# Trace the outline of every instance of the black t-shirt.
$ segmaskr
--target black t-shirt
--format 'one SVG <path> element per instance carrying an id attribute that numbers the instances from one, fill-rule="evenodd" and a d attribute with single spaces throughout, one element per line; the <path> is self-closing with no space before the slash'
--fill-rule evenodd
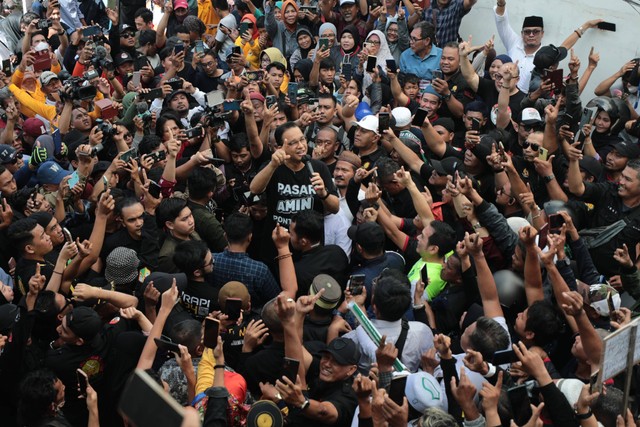
<path id="1" fill-rule="evenodd" d="M 212 311 L 219 309 L 218 298 L 219 288 L 218 288 L 207 282 L 197 282 L 190 280 L 181 295 L 180 303 L 196 320 L 203 320 Z"/>
<path id="2" fill-rule="evenodd" d="M 312 209 L 324 214 L 324 207 L 322 201 L 316 194 L 311 183 L 311 174 L 308 167 L 303 167 L 295 172 L 285 165 L 281 165 L 275 171 L 266 188 L 268 207 L 268 216 L 272 226 L 269 230 L 272 230 L 276 223 L 288 228 L 292 218 L 296 213 L 306 210 Z M 313 159 L 309 161 L 315 172 L 319 173 L 323 180 L 328 193 L 337 196 L 337 191 L 327 167 L 323 162 Z"/>
<path id="3" fill-rule="evenodd" d="M 290 425 L 302 425 L 310 427 L 335 426 L 346 426 L 350 425 L 358 403 L 355 393 L 352 389 L 352 379 L 348 378 L 347 380 L 329 383 L 317 380 L 310 386 L 309 398 L 318 401 L 331 403 L 336 409 L 338 413 L 338 418 L 335 423 L 324 423 L 320 421 L 316 421 L 306 417 L 299 411 L 290 412 L 289 419 Z"/>
<path id="4" fill-rule="evenodd" d="M 16 296 L 15 301 L 19 301 L 19 296 L 25 296 L 29 289 L 29 281 L 36 272 L 36 264 L 40 263 L 40 274 L 45 276 L 47 282 L 52 278 L 54 267 L 55 269 L 55 264 L 45 257 L 45 261 L 39 261 L 22 258 L 20 258 L 16 265 L 16 286 L 14 288 L 14 292 L 16 292 Z"/>
<path id="5" fill-rule="evenodd" d="M 477 95 L 482 98 L 486 105 L 491 109 L 497 105 L 499 92 L 496 89 L 494 81 L 488 79 L 480 78 L 478 85 Z M 511 117 L 514 118 L 519 117 L 522 109 L 521 104 L 522 100 L 527 96 L 523 92 L 519 91 L 509 97 L 509 107 L 511 111 Z M 491 120 L 488 121 L 489 126 L 493 126 Z"/>

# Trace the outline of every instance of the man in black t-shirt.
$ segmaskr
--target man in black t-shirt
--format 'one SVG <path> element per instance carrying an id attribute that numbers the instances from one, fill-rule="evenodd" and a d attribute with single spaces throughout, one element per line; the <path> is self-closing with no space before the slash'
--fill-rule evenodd
<path id="1" fill-rule="evenodd" d="M 187 275 L 188 281 L 187 286 L 181 294 L 180 303 L 195 319 L 202 321 L 211 312 L 218 309 L 218 297 L 219 289 L 207 280 L 213 271 L 214 260 L 212 255 L 205 242 L 194 240 L 188 240 L 177 245 L 173 259 L 174 264 L 179 270 Z"/>

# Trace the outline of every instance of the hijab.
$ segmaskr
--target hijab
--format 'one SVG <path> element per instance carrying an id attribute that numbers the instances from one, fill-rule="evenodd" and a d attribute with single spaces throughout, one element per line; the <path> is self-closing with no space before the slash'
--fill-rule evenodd
<path id="1" fill-rule="evenodd" d="M 14 52 L 20 41 L 23 35 L 20 29 L 20 21 L 21 15 L 13 13 L 0 21 L 0 41 L 10 52 Z"/>
<path id="2" fill-rule="evenodd" d="M 334 45 L 330 49 L 330 54 L 329 58 L 333 60 L 337 72 L 339 72 L 342 62 L 342 58 L 341 49 L 339 43 L 336 26 L 328 22 L 321 25 L 318 33 L 320 38 L 325 31 L 330 30 L 334 35 Z M 319 39 L 315 49 L 313 59 L 315 59 L 315 53 L 319 52 L 320 46 Z"/>
<path id="3" fill-rule="evenodd" d="M 301 53 L 301 58 L 307 58 L 308 53 L 313 49 L 313 35 L 311 31 L 305 26 L 300 26 L 296 33 L 296 42 L 297 42 L 300 35 L 303 34 L 308 34 L 311 39 L 311 43 L 307 49 L 303 49 L 300 45 L 301 44 L 297 43 Z"/>
<path id="4" fill-rule="evenodd" d="M 287 28 L 287 24 L 285 22 L 284 15 L 286 10 L 289 5 L 293 6 L 296 12 L 296 15 L 299 11 L 299 7 L 295 1 L 293 0 L 285 0 L 282 4 L 281 13 L 282 11 L 282 22 Z M 298 22 L 296 19 L 295 26 L 296 24 L 297 26 Z"/>
<path id="5" fill-rule="evenodd" d="M 367 36 L 365 42 L 369 40 L 372 35 L 376 35 L 380 41 L 380 47 L 376 56 L 378 64 L 382 66 L 384 71 L 384 65 L 387 59 L 394 59 L 394 58 L 389 48 L 388 43 L 385 35 L 381 31 L 377 30 L 372 30 Z"/>
<path id="6" fill-rule="evenodd" d="M 361 45 L 360 47 L 361 42 L 359 32 L 357 28 L 353 25 L 347 25 L 343 30 L 341 37 L 345 33 L 351 34 L 354 40 L 354 47 L 349 50 L 344 50 L 341 46 L 341 51 L 344 56 L 349 55 L 350 57 L 356 55 L 360 51 Z"/>
<path id="7" fill-rule="evenodd" d="M 263 51 L 261 55 L 266 54 L 269 58 L 271 63 L 272 62 L 278 62 L 285 66 L 286 69 L 287 67 L 287 61 L 283 54 L 282 54 L 280 50 L 274 47 L 271 47 L 264 50 Z"/>
<path id="8" fill-rule="evenodd" d="M 310 78 L 310 74 L 313 66 L 313 61 L 310 59 L 302 59 L 298 61 L 294 67 L 294 70 L 298 70 L 303 77 L 304 81 L 308 82 Z"/>
<path id="9" fill-rule="evenodd" d="M 241 22 L 244 22 L 249 21 L 252 25 L 252 39 L 254 40 L 258 39 L 259 35 L 259 32 L 257 26 L 257 22 L 256 17 L 252 14 L 246 14 L 242 17 Z"/>

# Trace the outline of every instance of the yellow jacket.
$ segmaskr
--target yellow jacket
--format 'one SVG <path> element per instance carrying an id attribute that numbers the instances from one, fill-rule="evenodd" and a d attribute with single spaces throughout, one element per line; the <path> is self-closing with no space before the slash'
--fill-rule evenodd
<path id="1" fill-rule="evenodd" d="M 41 103 L 46 103 L 46 96 L 42 90 L 40 80 L 36 78 L 36 91 L 30 91 L 26 89 L 23 89 L 27 94 L 37 101 Z M 19 68 L 14 71 L 11 78 L 11 82 L 17 86 L 21 88 L 24 74 Z M 28 107 L 24 107 L 20 109 L 25 116 L 32 117 L 39 113 L 37 113 Z M 61 71 L 61 67 L 59 63 L 51 66 L 51 71 L 57 74 Z"/>
<path id="2" fill-rule="evenodd" d="M 211 0 L 198 0 L 198 13 L 197 17 L 206 25 L 216 25 L 220 23 L 220 18 L 213 7 Z M 215 36 L 217 31 L 217 27 L 212 29 L 207 26 L 205 34 L 209 34 Z"/>
<path id="3" fill-rule="evenodd" d="M 44 99 L 41 101 L 36 100 L 30 93 L 12 83 L 9 85 L 9 89 L 18 100 L 20 103 L 20 112 L 28 117 L 33 117 L 36 115 L 40 115 L 53 124 L 58 115 L 58 114 L 55 106 L 46 104 Z M 95 109 L 87 114 L 94 120 L 101 117 L 101 110 L 96 106 Z M 96 96 L 92 102 L 98 101 L 104 98 L 103 94 L 98 91 Z"/>

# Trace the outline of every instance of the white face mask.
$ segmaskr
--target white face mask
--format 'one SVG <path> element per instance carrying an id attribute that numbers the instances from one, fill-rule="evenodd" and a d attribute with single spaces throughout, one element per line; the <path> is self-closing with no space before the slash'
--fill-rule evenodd
<path id="1" fill-rule="evenodd" d="M 636 94 L 638 91 L 638 86 L 632 86 L 628 87 L 628 89 L 629 93 L 634 94 Z"/>

